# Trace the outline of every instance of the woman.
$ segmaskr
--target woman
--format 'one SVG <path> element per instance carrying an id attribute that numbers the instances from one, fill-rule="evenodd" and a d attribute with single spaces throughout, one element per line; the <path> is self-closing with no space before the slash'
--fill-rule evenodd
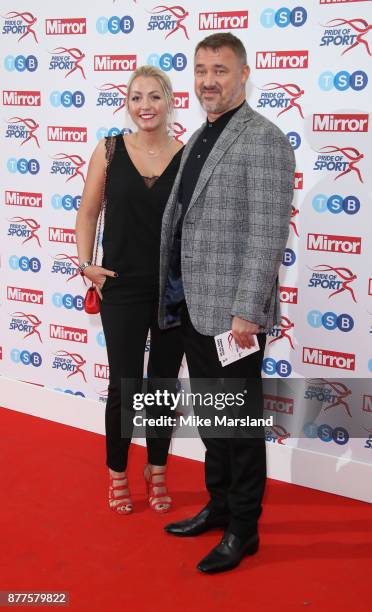
<path id="1" fill-rule="evenodd" d="M 129 514 L 133 509 L 126 472 L 132 429 L 124 438 L 121 434 L 121 380 L 136 382 L 132 391 L 141 391 L 145 348 L 149 329 L 151 334 L 151 342 L 148 366 L 149 385 L 154 378 L 177 378 L 183 352 L 180 332 L 176 329 L 160 331 L 157 320 L 160 234 L 162 215 L 180 163 L 182 145 L 169 136 L 167 126 L 173 107 L 173 95 L 170 81 L 165 73 L 152 66 L 142 66 L 135 71 L 128 84 L 127 110 L 138 131 L 105 139 L 99 142 L 91 158 L 85 186 L 76 220 L 76 237 L 81 272 L 102 292 L 101 315 L 107 348 L 110 376 L 106 413 L 106 449 L 110 480 L 109 493 L 109 507 L 120 514 Z M 170 428 L 159 438 L 154 437 L 158 431 L 146 431 L 148 460 L 144 473 L 151 508 L 158 512 L 168 512 L 172 501 L 167 492 L 165 475 L 171 432 Z M 107 155 L 106 206 L 104 225 L 102 266 L 91 265 L 92 255 L 104 181 Z M 160 408 L 154 408 L 151 417 L 163 414 Z M 128 393 L 123 396 L 128 408 Z"/>

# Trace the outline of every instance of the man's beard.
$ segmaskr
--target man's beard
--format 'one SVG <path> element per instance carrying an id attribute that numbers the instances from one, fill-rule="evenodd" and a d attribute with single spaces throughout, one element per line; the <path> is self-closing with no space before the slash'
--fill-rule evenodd
<path id="1" fill-rule="evenodd" d="M 218 114 L 223 113 L 234 105 L 234 103 L 239 97 L 241 90 L 241 86 L 239 82 L 236 87 L 228 98 L 214 102 L 212 101 L 208 102 L 203 99 L 203 93 L 207 93 L 203 90 L 202 94 L 197 96 L 202 107 L 207 113 Z M 217 93 L 220 94 L 220 92 Z"/>

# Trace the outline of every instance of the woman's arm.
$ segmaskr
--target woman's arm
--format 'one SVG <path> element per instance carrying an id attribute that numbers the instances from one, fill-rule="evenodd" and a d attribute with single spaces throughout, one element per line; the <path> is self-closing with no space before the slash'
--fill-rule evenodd
<path id="1" fill-rule="evenodd" d="M 105 142 L 103 138 L 97 145 L 90 159 L 86 181 L 76 219 L 76 224 L 75 228 L 78 256 L 80 264 L 92 259 L 95 240 L 97 221 L 99 216 L 102 203 L 102 194 L 105 178 L 106 161 L 105 148 Z M 115 272 L 105 269 L 100 266 L 91 265 L 84 270 L 84 275 L 92 281 L 99 289 L 103 286 L 106 276 L 116 276 Z"/>
<path id="2" fill-rule="evenodd" d="M 105 144 L 103 139 L 97 145 L 90 159 L 86 181 L 76 219 L 76 240 L 79 260 L 79 264 L 92 259 L 97 222 L 100 211 L 103 185 L 105 177 L 105 168 L 106 164 L 105 155 Z"/>

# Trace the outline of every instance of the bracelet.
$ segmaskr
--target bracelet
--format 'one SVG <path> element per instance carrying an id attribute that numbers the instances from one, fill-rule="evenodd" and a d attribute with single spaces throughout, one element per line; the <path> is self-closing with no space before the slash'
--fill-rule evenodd
<path id="1" fill-rule="evenodd" d="M 90 260 L 88 260 L 82 263 L 83 264 L 78 265 L 78 269 L 81 275 L 84 276 L 84 270 L 88 267 L 92 265 L 92 261 Z"/>

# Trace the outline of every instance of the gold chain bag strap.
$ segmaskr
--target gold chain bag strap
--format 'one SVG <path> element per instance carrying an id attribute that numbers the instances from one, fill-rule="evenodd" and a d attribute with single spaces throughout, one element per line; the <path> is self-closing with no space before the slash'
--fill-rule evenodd
<path id="1" fill-rule="evenodd" d="M 97 265 L 98 248 L 102 237 L 102 227 L 106 206 L 106 190 L 107 184 L 108 168 L 113 156 L 116 141 L 115 137 L 106 137 L 105 142 L 105 146 L 106 154 L 105 152 L 106 162 L 104 180 L 102 184 L 101 200 L 101 204 L 98 222 L 98 227 L 96 235 L 94 253 L 92 264 Z M 96 314 L 100 312 L 100 298 L 96 287 L 93 282 L 88 289 L 84 301 L 84 309 L 87 314 Z"/>

